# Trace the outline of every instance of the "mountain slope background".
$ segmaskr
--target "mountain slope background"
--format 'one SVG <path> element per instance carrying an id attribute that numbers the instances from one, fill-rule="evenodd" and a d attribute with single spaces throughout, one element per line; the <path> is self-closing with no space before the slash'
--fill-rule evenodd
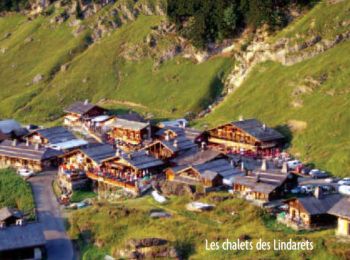
<path id="1" fill-rule="evenodd" d="M 287 42 L 283 48 L 295 50 L 284 55 L 295 63 L 284 65 L 275 60 L 248 64 L 249 72 L 239 85 L 230 92 L 230 75 L 240 64 L 236 57 L 243 54 L 255 43 L 252 38 L 260 36 L 253 33 L 242 34 L 228 43 L 218 44 L 213 50 L 205 51 L 197 49 L 179 33 L 166 17 L 165 3 L 161 1 L 120 1 L 102 6 L 91 5 L 84 7 L 89 15 L 82 20 L 73 15 L 77 7 L 53 4 L 39 14 L 6 13 L 0 19 L 0 118 L 14 117 L 25 123 L 56 124 L 60 122 L 63 108 L 74 101 L 87 99 L 118 111 L 134 110 L 154 119 L 165 119 L 185 116 L 194 120 L 194 125 L 202 128 L 214 126 L 220 123 L 235 120 L 241 115 L 246 118 L 255 117 L 285 132 L 291 139 L 291 151 L 302 159 L 328 170 L 339 176 L 348 176 L 350 169 L 350 133 L 348 129 L 350 121 L 349 87 L 349 57 L 350 43 L 344 35 L 350 32 L 350 1 L 320 1 L 309 11 L 304 11 L 284 29 L 271 34 L 259 43 L 276 46 L 281 42 Z M 332 41 L 338 37 L 343 37 L 327 49 L 321 48 L 316 43 Z M 215 107 L 202 117 L 197 116 L 214 103 Z"/>

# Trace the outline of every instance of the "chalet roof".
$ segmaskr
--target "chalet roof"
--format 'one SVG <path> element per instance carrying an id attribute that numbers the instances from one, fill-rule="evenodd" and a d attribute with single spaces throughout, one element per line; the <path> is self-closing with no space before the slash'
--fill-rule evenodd
<path id="1" fill-rule="evenodd" d="M 204 149 L 200 149 L 196 148 L 190 150 L 173 159 L 172 162 L 178 165 L 182 165 L 189 164 L 193 165 L 202 164 L 215 159 L 219 157 L 224 155 L 220 152 L 210 149 L 202 150 Z"/>
<path id="2" fill-rule="evenodd" d="M 116 152 L 111 145 L 103 144 L 98 144 L 85 148 L 81 148 L 80 150 L 85 154 L 92 160 L 98 164 L 100 164 L 105 160 L 116 156 Z"/>
<path id="3" fill-rule="evenodd" d="M 222 176 L 217 172 L 209 170 L 207 170 L 202 173 L 204 174 L 201 174 L 202 177 L 209 180 L 214 180 L 218 175 Z"/>
<path id="4" fill-rule="evenodd" d="M 1 143 L 0 144 L 0 155 L 9 157 L 14 158 L 19 158 L 36 161 L 40 161 L 53 158 L 62 154 L 62 152 L 49 148 L 41 147 L 40 146 L 37 150 L 35 145 L 30 145 L 28 146 L 24 143 L 18 143 L 14 146 L 12 141 L 8 140 L 6 140 Z"/>
<path id="5" fill-rule="evenodd" d="M 83 115 L 87 113 L 91 110 L 96 107 L 98 107 L 97 105 L 86 102 L 83 102 L 79 101 L 72 104 L 64 110 L 68 113 L 73 113 Z"/>
<path id="6" fill-rule="evenodd" d="M 336 216 L 345 218 L 350 219 L 350 197 L 343 197 L 334 205 L 332 206 L 328 212 L 328 213 Z"/>
<path id="7" fill-rule="evenodd" d="M 128 112 L 130 113 L 123 114 L 119 114 L 118 113 L 117 118 L 126 120 L 131 121 L 141 122 L 145 122 L 145 120 L 142 116 L 137 113 L 133 112 Z"/>
<path id="8" fill-rule="evenodd" d="M 266 126 L 258 120 L 256 119 L 246 119 L 248 120 L 236 121 L 231 123 L 231 124 L 240 129 L 241 129 L 257 139 L 261 141 L 270 141 L 279 139 L 283 139 L 284 137 L 283 135 L 274 129 L 270 128 Z"/>
<path id="9" fill-rule="evenodd" d="M 6 207 L 0 209 L 0 221 L 4 221 L 11 217 L 20 218 L 22 217 L 22 213 L 18 210 L 12 208 Z"/>
<path id="10" fill-rule="evenodd" d="M 54 127 L 42 129 L 37 130 L 33 132 L 34 134 L 37 133 L 43 137 L 43 138 L 47 139 L 50 144 L 62 143 L 68 141 L 76 139 L 76 137 L 67 129 L 61 126 L 56 126 L 58 127 Z"/>
<path id="11" fill-rule="evenodd" d="M 137 151 L 129 154 L 123 154 L 122 157 L 125 160 L 129 163 L 136 168 L 141 169 L 139 170 L 147 169 L 160 166 L 164 164 L 164 162 L 147 153 L 146 151 L 142 150 L 141 151 Z"/>
<path id="12" fill-rule="evenodd" d="M 171 126 L 166 126 L 156 131 L 155 136 L 159 137 L 165 135 L 166 131 L 170 131 L 174 132 L 177 136 L 184 136 L 188 139 L 192 140 L 192 141 L 196 139 L 202 132 L 198 130 L 191 128 L 186 128 Z"/>
<path id="13" fill-rule="evenodd" d="M 112 127 L 125 129 L 136 130 L 141 130 L 149 126 L 149 123 L 140 122 L 127 120 L 123 119 L 117 118 L 115 122 L 111 124 Z"/>
<path id="14" fill-rule="evenodd" d="M 3 251 L 14 250 L 33 247 L 40 247 L 45 245 L 45 238 L 42 229 L 41 225 L 38 223 L 33 223 L 20 226 L 12 226 L 0 229 L 0 252 Z"/>
<path id="15" fill-rule="evenodd" d="M 74 140 L 64 141 L 66 142 L 57 143 L 50 145 L 51 148 L 61 150 L 66 150 L 71 149 L 88 145 L 89 143 L 88 141 L 81 139 L 72 139 Z"/>
<path id="16" fill-rule="evenodd" d="M 249 187 L 253 190 L 261 193 L 268 194 L 270 193 L 283 184 L 288 178 L 292 178 L 294 176 L 290 173 L 286 174 L 279 171 L 278 172 L 273 169 L 265 171 L 257 170 L 249 173 L 249 175 L 244 176 L 240 176 L 235 179 L 235 183 L 238 184 Z"/>
<path id="17" fill-rule="evenodd" d="M 328 213 L 328 212 L 332 207 L 333 206 L 339 202 L 342 197 L 340 194 L 334 194 L 330 195 L 325 195 L 321 198 L 317 198 L 313 196 L 306 197 L 302 197 L 297 199 L 299 202 L 310 215 L 315 215 Z"/>
<path id="18" fill-rule="evenodd" d="M 178 152 L 187 150 L 192 149 L 197 147 L 197 146 L 192 140 L 188 139 L 184 136 L 180 136 L 168 141 L 164 140 L 160 141 L 162 143 L 173 152 Z"/>
<path id="19" fill-rule="evenodd" d="M 0 123 L 0 132 L 2 132 L 4 134 L 9 134 L 13 132 L 18 131 L 22 129 L 21 125 L 16 121 L 12 119 L 7 119 L 9 120 L 1 120 Z"/>

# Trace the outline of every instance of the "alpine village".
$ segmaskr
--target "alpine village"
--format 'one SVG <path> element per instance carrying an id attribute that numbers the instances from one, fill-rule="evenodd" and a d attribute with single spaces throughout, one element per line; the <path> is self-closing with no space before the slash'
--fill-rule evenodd
<path id="1" fill-rule="evenodd" d="M 350 206 L 349 133 L 350 116 L 348 71 L 349 53 L 345 48 L 339 56 L 332 50 L 346 47 L 350 38 L 350 5 L 348 0 L 304 1 L 209 1 L 109 1 L 44 1 L 8 0 L 0 4 L 0 69 L 5 71 L 10 66 L 14 71 L 29 63 L 27 55 L 18 51 L 19 59 L 12 57 L 12 66 L 1 60 L 15 50 L 16 40 L 6 43 L 18 34 L 32 33 L 24 41 L 28 46 L 41 34 L 33 33 L 44 23 L 51 24 L 49 29 L 65 38 L 63 31 L 73 26 L 76 41 L 84 33 L 84 46 L 70 47 L 68 56 L 60 57 L 66 63 L 54 68 L 47 75 L 36 74 L 31 83 L 21 82 L 27 86 L 18 90 L 20 99 L 13 95 L 17 87 L 0 71 L 0 126 L 0 259 L 55 259 L 59 260 L 86 259 L 350 259 Z M 87 64 L 82 81 L 74 81 L 80 73 L 67 74 L 77 66 L 78 60 L 99 48 L 105 48 L 105 59 L 110 61 L 106 43 L 114 37 L 121 40 L 113 45 L 123 56 L 107 64 L 96 54 Z M 338 84 L 344 80 L 344 90 L 323 90 L 333 101 L 323 104 L 314 93 L 327 87 L 328 77 Z M 212 98 L 198 97 L 203 103 L 189 112 L 188 106 L 202 90 L 187 91 L 191 85 L 208 84 L 212 86 L 205 91 Z M 295 33 L 298 42 L 303 42 L 303 26 L 310 26 L 309 32 L 321 34 L 295 48 L 287 47 Z M 279 86 L 298 84 L 289 98 L 267 89 L 275 80 Z M 106 88 L 108 84 L 88 69 L 89 65 L 110 81 L 106 66 L 113 66 L 117 87 Z M 31 50 L 40 59 L 49 60 L 71 41 L 63 41 L 46 56 Z M 316 79 L 304 75 L 303 71 L 320 66 L 328 72 Z M 234 59 L 233 65 L 223 65 L 209 78 L 216 59 Z M 136 64 L 147 64 L 147 59 L 159 59 L 146 76 Z M 153 80 L 161 85 L 176 80 L 167 91 L 153 89 L 147 82 Z M 171 71 L 180 70 L 173 75 L 156 75 L 174 59 Z M 44 41 L 36 47 L 39 51 L 57 40 L 52 33 L 50 42 Z M 53 91 L 71 80 L 76 83 L 70 89 L 62 88 L 53 96 Z M 160 54 L 162 44 L 177 47 L 172 51 Z M 344 119 L 345 136 L 340 140 L 340 119 Z M 140 43 L 135 40 L 146 29 L 151 31 Z M 338 33 L 334 41 L 328 40 L 329 29 Z M 198 74 L 195 67 L 210 64 L 207 69 Z M 270 70 L 273 62 L 279 62 L 282 69 Z M 290 73 L 288 81 L 283 81 L 279 73 Z M 311 135 L 302 135 L 314 124 L 315 128 Z M 24 23 L 38 23 L 33 28 L 22 27 Z M 287 108 L 281 108 L 281 100 L 288 100 Z M 342 152 L 335 157 L 330 154 L 338 149 Z M 127 95 L 122 84 L 130 84 Z M 255 93 L 266 80 L 265 89 Z M 334 104 L 338 111 L 327 113 Z M 313 101 L 315 110 L 306 110 Z M 274 37 L 285 37 L 273 44 Z M 333 74 L 344 69 L 337 79 Z M 59 82 L 62 73 L 69 76 Z M 345 165 L 338 173 L 337 164 Z M 335 57 L 345 63 L 337 65 Z M 167 107 L 173 101 L 176 108 Z M 315 149 L 320 153 L 312 158 Z M 191 60 L 190 65 L 181 59 Z M 307 147 L 301 153 L 299 147 Z"/>

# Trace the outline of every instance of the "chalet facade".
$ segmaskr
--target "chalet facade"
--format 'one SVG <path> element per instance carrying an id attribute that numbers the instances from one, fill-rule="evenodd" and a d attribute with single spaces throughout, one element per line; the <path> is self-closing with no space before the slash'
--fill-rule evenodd
<path id="1" fill-rule="evenodd" d="M 14 141 L 4 140 L 0 145 L 0 167 L 5 168 L 10 167 L 17 168 L 25 168 L 30 169 L 37 172 L 57 166 L 58 160 L 58 156 L 62 155 L 62 152 L 49 148 L 41 146 L 37 144 L 33 145 L 28 143 L 20 143 L 15 140 Z"/>
<path id="2" fill-rule="evenodd" d="M 266 161 L 263 161 L 261 168 L 257 170 L 247 171 L 246 172 L 245 176 L 238 176 L 235 180 L 233 184 L 233 190 L 248 200 L 259 201 L 263 203 L 282 198 L 285 194 L 285 192 L 290 190 L 296 186 L 297 186 L 297 175 L 287 172 L 286 167 L 282 170 L 268 169 L 266 167 Z"/>
<path id="3" fill-rule="evenodd" d="M 345 197 L 340 200 L 334 205 L 331 208 L 328 212 L 330 214 L 337 217 L 338 218 L 337 223 L 337 229 L 336 233 L 338 236 L 350 238 L 350 199 L 349 197 Z"/>
<path id="4" fill-rule="evenodd" d="M 99 116 L 107 114 L 107 110 L 99 106 L 90 103 L 86 101 L 84 102 L 78 102 L 74 103 L 67 108 L 65 109 L 64 124 L 70 127 L 80 127 L 82 126 L 90 123 L 92 118 L 98 117 Z"/>
<path id="5" fill-rule="evenodd" d="M 38 145 L 49 147 L 60 150 L 68 150 L 84 146 L 85 146 L 89 143 L 86 141 L 81 139 L 77 139 L 69 130 L 63 127 L 57 126 L 59 127 L 54 127 L 36 130 L 31 133 L 26 137 L 27 141 L 31 144 L 40 144 Z"/>
<path id="6" fill-rule="evenodd" d="M 184 165 L 171 168 L 166 170 L 166 176 L 168 181 L 180 182 L 191 186 L 195 186 L 200 185 L 207 189 L 215 188 L 223 185 L 223 179 L 234 175 L 238 175 L 242 174 L 232 167 L 232 166 L 227 160 L 223 159 L 219 159 L 196 165 Z"/>
<path id="7" fill-rule="evenodd" d="M 91 147 L 75 150 L 63 156 L 63 161 L 60 167 L 60 181 L 63 182 L 67 181 L 62 177 L 68 174 L 76 173 L 82 176 L 85 174 L 87 178 L 93 180 L 94 184 L 99 190 L 108 187 L 118 187 L 125 188 L 134 192 L 138 193 L 148 185 L 153 175 L 159 173 L 163 167 L 164 163 L 150 155 L 145 151 L 140 151 L 127 154 L 115 150 L 109 145 L 96 145 Z"/>
<path id="8" fill-rule="evenodd" d="M 283 142 L 284 138 L 279 132 L 266 126 L 266 125 L 255 119 L 247 119 L 249 120 L 244 120 L 228 123 L 212 129 L 207 132 L 209 144 L 223 148 L 226 151 L 243 154 L 259 156 L 269 155 L 274 153 L 279 150 L 280 147 Z"/>
<path id="9" fill-rule="evenodd" d="M 288 214 L 285 216 L 284 223 L 291 227 L 295 229 L 315 229 L 325 227 L 329 227 L 335 225 L 337 220 L 336 216 L 334 216 L 328 213 L 332 206 L 339 202 L 342 196 L 338 194 L 333 194 L 331 195 L 319 195 L 289 199 L 285 202 L 289 207 Z"/>
<path id="10" fill-rule="evenodd" d="M 151 139 L 151 127 L 150 123 L 147 123 L 135 121 L 131 121 L 123 119 L 117 119 L 113 123 L 109 125 L 109 129 L 108 137 L 110 141 L 115 144 L 119 147 L 126 151 L 131 151 L 136 150 L 141 148 L 144 141 Z"/>

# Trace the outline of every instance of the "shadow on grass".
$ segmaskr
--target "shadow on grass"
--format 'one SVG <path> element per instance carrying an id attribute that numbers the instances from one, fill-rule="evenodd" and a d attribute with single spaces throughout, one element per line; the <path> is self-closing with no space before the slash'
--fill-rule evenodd
<path id="1" fill-rule="evenodd" d="M 179 241 L 179 240 L 175 242 L 175 247 L 177 251 L 178 252 L 181 259 L 189 259 L 191 255 L 193 255 L 195 252 L 195 244 L 190 241 Z"/>

